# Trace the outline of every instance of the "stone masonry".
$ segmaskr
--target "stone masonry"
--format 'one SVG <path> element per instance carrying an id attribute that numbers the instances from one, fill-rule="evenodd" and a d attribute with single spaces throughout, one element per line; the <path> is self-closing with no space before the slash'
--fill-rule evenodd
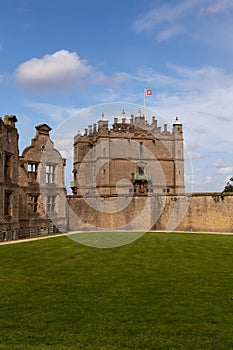
<path id="1" fill-rule="evenodd" d="M 4 118 L 4 122 L 0 117 L 0 230 L 4 231 L 7 230 L 16 230 L 19 226 L 19 204 L 18 167 L 18 133 L 15 124 L 17 122 L 17 118 L 12 115 L 6 115 Z"/>

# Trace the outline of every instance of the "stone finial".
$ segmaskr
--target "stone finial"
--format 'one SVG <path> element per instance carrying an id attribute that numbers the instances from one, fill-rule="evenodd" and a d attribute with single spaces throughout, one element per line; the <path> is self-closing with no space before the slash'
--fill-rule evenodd
<path id="1" fill-rule="evenodd" d="M 177 116 L 173 125 L 182 125 L 182 123 L 178 121 L 180 120 L 178 118 Z"/>
<path id="2" fill-rule="evenodd" d="M 108 121 L 105 117 L 104 112 L 103 114 L 102 112 L 101 121 L 103 121 L 107 122 Z"/>

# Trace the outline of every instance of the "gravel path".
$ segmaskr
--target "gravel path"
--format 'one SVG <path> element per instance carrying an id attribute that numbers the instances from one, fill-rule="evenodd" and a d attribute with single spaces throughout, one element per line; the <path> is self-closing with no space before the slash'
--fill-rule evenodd
<path id="1" fill-rule="evenodd" d="M 32 238 L 23 239 L 8 241 L 0 242 L 0 246 L 3 245 L 13 244 L 29 242 L 46 239 L 59 237 L 72 235 L 73 234 L 82 233 L 82 231 L 74 231 L 76 232 L 63 233 L 51 235 L 44 236 L 40 236 Z M 228 235 L 233 235 L 233 233 L 231 232 L 197 232 L 191 231 L 193 232 L 187 232 L 185 233 L 201 234 L 209 234 Z M 186 232 L 184 231 L 173 231 L 176 233 L 184 233 Z M 163 231 L 148 231 L 151 232 L 165 232 Z M 167 232 L 168 234 L 173 232 Z"/>

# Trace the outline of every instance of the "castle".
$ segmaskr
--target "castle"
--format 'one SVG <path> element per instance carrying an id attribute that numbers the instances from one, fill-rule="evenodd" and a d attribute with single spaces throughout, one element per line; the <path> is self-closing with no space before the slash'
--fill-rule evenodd
<path id="1" fill-rule="evenodd" d="M 100 196 L 117 196 L 116 187 L 118 183 L 118 190 L 122 195 L 126 195 L 132 190 L 135 194 L 160 193 L 166 193 L 177 194 L 185 192 L 184 181 L 183 133 L 182 130 L 182 125 L 177 118 L 173 126 L 172 132 L 168 131 L 167 124 L 164 124 L 163 130 L 157 125 L 157 121 L 154 116 L 150 125 L 140 109 L 136 115 L 127 116 L 124 109 L 119 117 L 114 118 L 114 123 L 109 130 L 108 121 L 102 113 L 102 117 L 98 122 L 98 130 L 96 124 L 90 125 L 85 131 L 83 135 L 77 134 L 74 138 L 74 180 L 72 186 L 73 194 L 77 194 L 87 196 L 94 196 L 97 190 Z M 122 179 L 127 180 L 119 184 Z"/>
<path id="2" fill-rule="evenodd" d="M 18 146 L 18 132 L 16 126 L 17 120 L 16 116 L 6 115 L 0 123 L 0 241 L 19 238 L 28 233 L 32 235 L 54 231 L 97 230 L 109 229 L 118 230 L 147 230 L 152 229 L 165 230 L 233 232 L 233 194 L 203 193 L 185 194 L 184 177 L 183 128 L 177 117 L 170 132 L 167 123 L 161 128 L 153 116 L 150 124 L 140 109 L 135 115 L 127 116 L 124 109 L 109 128 L 109 122 L 103 114 L 95 125 L 89 125 L 82 135 L 79 131 L 74 137 L 73 181 L 71 183 L 72 195 L 68 195 L 64 182 L 64 170 L 67 162 L 55 148 L 50 136 L 51 128 L 46 124 L 36 125 L 36 136 L 31 141 L 31 145 L 25 148 L 20 157 Z"/>

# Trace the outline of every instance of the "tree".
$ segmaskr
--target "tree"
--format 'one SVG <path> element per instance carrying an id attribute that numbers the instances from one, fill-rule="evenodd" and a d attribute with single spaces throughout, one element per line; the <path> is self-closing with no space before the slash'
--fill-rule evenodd
<path id="1" fill-rule="evenodd" d="M 233 177 L 231 177 L 227 183 L 223 191 L 224 192 L 233 192 Z"/>

